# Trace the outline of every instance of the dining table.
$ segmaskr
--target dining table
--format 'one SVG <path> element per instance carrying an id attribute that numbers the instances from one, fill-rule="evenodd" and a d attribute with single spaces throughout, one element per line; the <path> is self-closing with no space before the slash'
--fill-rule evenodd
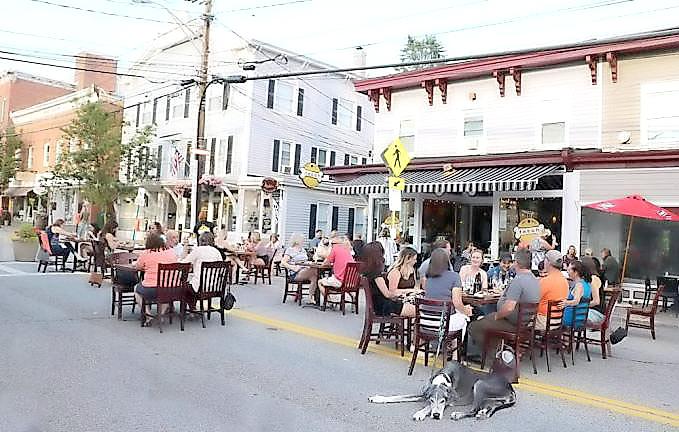
<path id="1" fill-rule="evenodd" d="M 324 262 L 312 261 L 308 261 L 297 264 L 302 267 L 307 267 L 315 269 L 317 272 L 317 280 L 320 280 L 325 273 L 331 274 L 332 268 L 332 263 L 325 264 Z M 304 305 L 308 307 L 313 307 L 320 308 L 320 289 L 317 282 L 314 296 L 315 300 L 315 305 Z"/>
<path id="2" fill-rule="evenodd" d="M 466 293 L 462 294 L 462 300 L 464 304 L 475 306 L 483 306 L 493 304 L 497 304 L 501 296 L 501 293 L 489 292 L 482 292 L 475 294 L 468 294 Z"/>

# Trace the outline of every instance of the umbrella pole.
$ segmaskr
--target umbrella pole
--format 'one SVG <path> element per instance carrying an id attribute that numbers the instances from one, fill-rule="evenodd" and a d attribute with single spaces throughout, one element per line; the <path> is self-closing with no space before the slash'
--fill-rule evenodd
<path id="1" fill-rule="evenodd" d="M 629 226 L 627 239 L 624 258 L 621 276 L 620 277 L 620 283 L 622 289 L 622 284 L 625 276 L 628 258 L 630 242 L 631 238 L 632 230 L 633 226 L 634 216 L 631 216 Z"/>

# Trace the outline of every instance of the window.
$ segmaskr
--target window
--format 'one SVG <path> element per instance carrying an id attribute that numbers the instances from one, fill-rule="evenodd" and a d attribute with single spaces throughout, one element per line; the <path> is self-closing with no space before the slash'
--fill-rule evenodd
<path id="1" fill-rule="evenodd" d="M 329 233 L 331 230 L 330 222 L 331 222 L 330 214 L 331 208 L 331 204 L 327 203 L 318 203 L 316 219 L 316 229 L 323 230 L 324 233 Z"/>
<path id="2" fill-rule="evenodd" d="M 542 123 L 542 144 L 563 144 L 565 141 L 565 122 L 556 122 L 552 123 Z"/>
<path id="3" fill-rule="evenodd" d="M 292 149 L 292 143 L 288 141 L 284 141 L 276 139 L 274 142 L 273 151 L 272 172 L 279 172 L 285 174 L 292 174 L 292 166 L 291 166 L 293 158 Z M 297 168 L 299 154 L 295 154 L 295 168 Z M 300 147 L 298 144 L 296 148 L 298 152 Z"/>
<path id="4" fill-rule="evenodd" d="M 184 101 L 181 96 L 181 93 L 176 93 L 171 97 L 172 117 L 174 119 L 183 117 L 184 109 Z"/>
<path id="5" fill-rule="evenodd" d="M 46 167 L 50 165 L 50 143 L 45 143 L 43 149 L 43 166 Z"/>
<path id="6" fill-rule="evenodd" d="M 479 116 L 474 116 L 472 117 L 466 117 L 464 121 L 464 137 L 483 137 L 483 117 Z"/>
<path id="7" fill-rule="evenodd" d="M 317 162 L 316 162 L 319 167 L 323 167 L 327 166 L 327 151 L 322 149 L 318 150 L 317 158 Z"/>
<path id="8" fill-rule="evenodd" d="M 148 125 L 152 123 L 153 119 L 153 113 L 152 106 L 150 102 L 145 102 L 143 103 L 142 112 L 142 124 L 144 125 Z"/>
<path id="9" fill-rule="evenodd" d="M 298 89 L 297 104 L 297 115 L 299 116 L 303 116 L 304 95 L 304 91 L 303 87 Z"/>
<path id="10" fill-rule="evenodd" d="M 353 102 L 346 99 L 340 98 L 339 100 L 337 114 L 337 122 L 339 126 L 348 129 L 352 129 L 352 124 Z"/>
<path id="11" fill-rule="evenodd" d="M 157 124 L 157 116 L 158 102 L 158 98 L 156 98 L 153 100 L 152 117 L 152 122 L 153 124 Z"/>
<path id="12" fill-rule="evenodd" d="M 281 142 L 280 158 L 281 166 L 282 170 L 281 171 L 285 173 L 286 168 L 290 169 L 291 165 L 291 161 L 292 147 L 291 143 L 286 141 Z"/>
<path id="13" fill-rule="evenodd" d="M 362 127 L 362 106 L 357 106 L 356 112 L 357 114 L 356 127 L 356 131 L 361 131 Z"/>
<path id="14" fill-rule="evenodd" d="M 288 113 L 292 112 L 293 105 L 294 99 L 294 88 L 291 84 L 279 81 L 276 83 L 274 103 L 274 108 L 278 111 Z"/>
<path id="15" fill-rule="evenodd" d="M 641 121 L 642 139 L 647 145 L 655 147 L 675 144 L 679 139 L 679 83 L 672 83 L 660 85 L 651 85 L 645 86 L 642 90 L 642 117 Z"/>
<path id="16" fill-rule="evenodd" d="M 222 110 L 226 110 L 228 107 L 230 96 L 230 84 L 226 82 L 224 84 L 223 82 L 222 95 Z"/>
<path id="17" fill-rule="evenodd" d="M 225 172 L 225 174 L 231 174 L 232 168 L 233 146 L 233 136 L 229 136 L 227 141 L 226 148 Z"/>
<path id="18" fill-rule="evenodd" d="M 401 120 L 399 127 L 399 138 L 402 143 L 408 152 L 414 152 L 415 146 L 415 124 L 414 120 Z"/>
<path id="19" fill-rule="evenodd" d="M 358 157 L 356 156 L 351 156 L 350 161 L 350 165 L 358 165 Z"/>
<path id="20" fill-rule="evenodd" d="M 366 237 L 366 220 L 367 222 L 366 213 L 366 209 L 363 207 L 357 207 L 354 211 L 354 218 L 353 233 L 355 237 L 358 233 L 362 235 L 365 240 Z"/>
<path id="21" fill-rule="evenodd" d="M 27 156 L 27 160 L 26 165 L 28 170 L 31 170 L 33 167 L 33 147 L 31 146 L 28 147 Z"/>
<path id="22" fill-rule="evenodd" d="M 183 117 L 188 119 L 189 115 L 191 99 L 191 93 L 190 88 L 185 89 L 184 108 Z"/>
<path id="23" fill-rule="evenodd" d="M 63 150 L 63 144 L 64 146 L 63 140 L 58 140 L 55 145 L 55 149 L 56 155 L 55 159 L 58 164 L 60 162 Z"/>
<path id="24" fill-rule="evenodd" d="M 213 89 L 210 96 L 207 101 L 207 111 L 216 111 L 224 109 L 222 106 L 223 88 L 221 89 Z"/>

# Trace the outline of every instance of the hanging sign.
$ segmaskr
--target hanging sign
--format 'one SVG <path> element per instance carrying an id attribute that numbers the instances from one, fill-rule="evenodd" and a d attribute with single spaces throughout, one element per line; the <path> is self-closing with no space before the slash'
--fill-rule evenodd
<path id="1" fill-rule="evenodd" d="M 399 177 L 401 173 L 405 170 L 411 160 L 411 158 L 405 147 L 399 138 L 396 138 L 381 154 L 382 159 L 394 176 Z"/>
<path id="2" fill-rule="evenodd" d="M 548 231 L 537 219 L 529 218 L 522 219 L 514 229 L 515 238 L 522 243 L 530 243 L 534 239 L 542 236 L 548 233 L 549 229 Z"/>
<path id="3" fill-rule="evenodd" d="M 389 190 L 403 191 L 405 187 L 405 179 L 400 177 L 395 177 L 391 176 L 388 179 Z"/>
<path id="4" fill-rule="evenodd" d="M 267 177 L 262 180 L 262 183 L 261 188 L 264 193 L 271 194 L 276 191 L 278 190 L 278 182 L 277 180 L 273 178 Z"/>
<path id="5" fill-rule="evenodd" d="M 323 179 L 323 174 L 319 166 L 316 163 L 310 162 L 304 165 L 300 172 L 299 176 L 305 186 L 311 189 L 317 188 Z"/>

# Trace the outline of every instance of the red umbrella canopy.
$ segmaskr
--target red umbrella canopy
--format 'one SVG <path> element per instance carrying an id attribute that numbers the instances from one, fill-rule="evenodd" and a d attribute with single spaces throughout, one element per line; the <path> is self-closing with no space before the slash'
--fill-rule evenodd
<path id="1" fill-rule="evenodd" d="M 679 216 L 666 209 L 655 205 L 647 201 L 642 197 L 637 195 L 634 195 L 623 198 L 598 202 L 584 206 L 608 213 L 620 214 L 648 219 L 667 221 L 679 221 Z"/>

